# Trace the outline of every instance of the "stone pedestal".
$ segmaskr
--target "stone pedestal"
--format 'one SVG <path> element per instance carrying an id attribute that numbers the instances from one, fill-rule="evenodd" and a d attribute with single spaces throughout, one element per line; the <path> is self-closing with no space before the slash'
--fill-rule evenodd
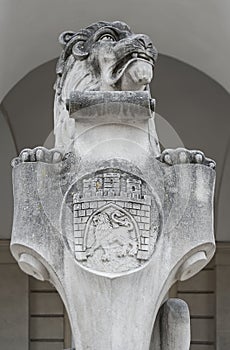
<path id="1" fill-rule="evenodd" d="M 58 164 L 49 164 L 42 162 L 21 163 L 14 168 L 14 187 L 15 209 L 11 249 L 21 268 L 38 279 L 50 281 L 57 289 L 62 298 L 68 312 L 77 349 L 128 349 L 145 350 L 149 349 L 152 330 L 157 313 L 170 287 L 178 280 L 184 280 L 192 276 L 203 268 L 213 256 L 214 248 L 212 204 L 215 173 L 211 168 L 198 164 L 188 164 L 169 166 L 160 162 L 151 156 L 148 147 L 142 159 L 135 158 L 131 148 L 126 148 L 131 157 L 125 154 L 122 160 L 118 155 L 129 138 L 117 139 L 116 128 L 109 118 L 109 123 L 104 122 L 104 127 L 117 156 L 111 159 L 103 143 L 95 142 L 95 148 L 92 140 L 91 149 L 79 157 L 71 155 Z M 137 141 L 135 130 L 130 126 L 131 139 Z M 112 128 L 116 129 L 113 138 Z M 96 148 L 98 153 L 94 158 Z"/>

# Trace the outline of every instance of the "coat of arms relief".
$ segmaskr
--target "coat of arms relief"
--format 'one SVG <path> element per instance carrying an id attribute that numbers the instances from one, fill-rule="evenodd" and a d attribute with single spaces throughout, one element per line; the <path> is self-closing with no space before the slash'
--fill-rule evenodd
<path id="1" fill-rule="evenodd" d="M 71 191 L 72 195 L 74 247 L 75 259 L 86 267 L 100 271 L 113 272 L 122 272 L 127 271 L 133 268 L 137 268 L 144 264 L 151 256 L 160 230 L 160 224 L 159 211 L 156 203 L 145 181 L 132 174 L 116 169 L 108 169 L 87 176 L 77 181 Z"/>

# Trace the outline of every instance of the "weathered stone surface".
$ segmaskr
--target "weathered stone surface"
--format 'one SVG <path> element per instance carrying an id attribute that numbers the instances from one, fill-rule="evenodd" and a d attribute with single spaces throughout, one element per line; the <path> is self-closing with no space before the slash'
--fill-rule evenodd
<path id="1" fill-rule="evenodd" d="M 109 110 L 111 114 L 111 101 L 118 98 L 118 103 L 126 102 L 126 106 L 130 106 L 134 103 L 138 111 L 143 104 L 138 96 L 134 98 L 127 98 L 128 95 L 132 96 L 132 92 L 149 90 L 148 85 L 152 79 L 157 56 L 157 51 L 148 35 L 138 34 L 134 34 L 126 24 L 121 22 L 98 22 L 78 32 L 64 32 L 59 39 L 63 46 L 63 50 L 57 65 L 57 79 L 55 87 L 56 91 L 54 107 L 54 130 L 56 138 L 55 146 L 65 152 L 76 150 L 78 148 L 75 141 L 78 136 L 78 129 L 72 117 L 71 119 L 67 110 L 70 109 L 70 116 L 79 103 L 79 99 L 74 98 L 81 92 L 86 92 L 86 95 L 81 95 L 80 103 L 82 108 L 87 106 L 86 101 L 97 101 L 97 105 L 107 106 L 99 102 L 99 95 L 104 102 L 104 97 L 110 104 Z M 88 95 L 90 91 L 111 92 L 117 92 L 124 91 L 124 94 L 110 94 L 110 99 L 107 95 L 99 94 L 94 94 L 88 99 Z M 119 109 L 119 103 L 115 104 Z M 97 114 L 92 114 L 97 118 Z M 154 103 L 151 103 L 153 109 Z M 89 114 L 89 107 L 87 111 Z"/>
<path id="2" fill-rule="evenodd" d="M 60 37 L 64 48 L 58 64 L 55 105 L 55 117 L 56 149 L 50 151 L 43 148 L 23 151 L 13 163 L 13 174 L 15 207 L 11 249 L 21 268 L 27 273 L 41 280 L 47 280 L 53 284 L 61 296 L 67 309 L 77 349 L 109 350 L 149 350 L 151 335 L 154 326 L 153 350 L 167 350 L 173 348 L 187 350 L 189 346 L 189 320 L 187 308 L 183 302 L 172 300 L 164 303 L 169 289 L 178 280 L 185 280 L 197 273 L 208 263 L 214 254 L 215 246 L 213 231 L 213 199 L 215 176 L 215 163 L 204 156 L 202 152 L 182 149 L 166 150 L 161 154 L 154 124 L 154 112 L 155 104 L 150 95 L 148 85 L 152 78 L 157 53 L 148 36 L 133 34 L 126 24 L 118 22 L 109 23 L 100 22 L 78 33 L 66 32 Z M 160 337 L 164 337 L 164 342 L 159 342 Z"/>
<path id="3" fill-rule="evenodd" d="M 214 246 L 213 232 L 212 202 L 214 178 L 214 172 L 211 168 L 201 165 L 177 165 L 170 167 L 154 160 L 148 168 L 142 169 L 141 179 L 145 181 L 151 189 L 150 195 L 153 204 L 150 209 L 147 205 L 128 198 L 123 202 L 115 197 L 101 198 L 95 201 L 90 193 L 88 201 L 78 201 L 78 195 L 82 192 L 77 191 L 78 179 L 83 180 L 89 172 L 83 167 L 76 172 L 74 182 L 72 172 L 62 170 L 69 167 L 62 163 L 50 165 L 42 162 L 21 164 L 14 169 L 15 199 L 15 214 L 11 248 L 14 255 L 19 262 L 25 253 L 37 258 L 47 272 L 42 277 L 53 283 L 61 295 L 67 308 L 76 338 L 76 347 L 83 348 L 105 349 L 112 343 L 114 348 L 148 349 L 149 339 L 145 334 L 151 334 L 152 324 L 167 291 L 176 280 L 188 278 L 200 270 L 212 257 Z M 129 256 L 132 244 L 123 256 L 116 253 L 120 248 L 120 241 L 116 247 L 115 236 L 116 228 L 111 228 L 111 238 L 106 235 L 105 243 L 111 257 L 103 249 L 103 239 L 99 242 L 94 227 L 91 233 L 92 244 L 88 255 L 86 246 L 82 244 L 94 218 L 107 212 L 108 208 L 112 208 L 111 213 L 118 211 L 116 219 L 127 221 L 128 226 L 134 222 L 138 225 L 138 212 L 149 213 L 153 221 L 145 230 L 149 250 L 145 251 L 141 242 L 137 253 L 134 248 L 133 256 Z M 121 233 L 122 244 L 130 239 L 125 225 L 121 224 L 118 229 L 126 229 Z M 80 230 L 76 230 L 76 218 L 87 219 Z M 126 172 L 128 165 L 116 161 L 117 170 Z M 110 165 L 101 163 L 101 174 L 109 174 L 102 171 Z M 31 265 L 31 274 L 38 277 L 35 267 Z M 91 165 L 91 175 L 93 170 L 99 169 L 99 164 Z M 94 323 L 100 312 L 100 322 L 97 326 Z M 143 251 L 143 258 L 138 259 L 139 251 Z M 113 322 L 110 329 L 107 328 L 112 316 Z M 77 160 L 71 167 L 77 169 Z M 100 341 L 96 335 L 100 329 Z M 172 187 L 167 187 L 170 178 Z M 132 169 L 132 176 L 138 172 Z M 150 217 L 140 215 L 140 219 Z M 111 160 L 110 168 L 115 165 Z M 82 231 L 79 238 L 77 231 Z M 76 244 L 78 237 L 81 244 Z M 108 310 L 103 315 L 101 310 Z M 153 218 L 157 215 L 157 223 Z M 76 211 L 82 215 L 76 216 Z M 101 206 L 97 205 L 104 200 Z M 77 207 L 81 202 L 81 208 Z"/>
<path id="4" fill-rule="evenodd" d="M 175 349 L 178 350 L 190 350 L 190 319 L 189 310 L 187 304 L 183 301 L 179 299 L 168 299 L 162 306 L 160 309 L 156 319 L 154 330 L 151 341 L 150 350 L 162 349 L 167 350 Z"/>

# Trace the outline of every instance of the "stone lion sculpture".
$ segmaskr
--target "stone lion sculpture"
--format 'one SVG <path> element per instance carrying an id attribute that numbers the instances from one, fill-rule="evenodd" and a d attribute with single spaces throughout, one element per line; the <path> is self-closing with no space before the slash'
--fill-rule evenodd
<path id="1" fill-rule="evenodd" d="M 71 93 L 75 92 L 100 91 L 136 91 L 140 92 L 145 91 L 149 92 L 149 85 L 153 77 L 157 56 L 157 51 L 149 37 L 143 34 L 134 34 L 127 24 L 120 22 L 97 22 L 78 32 L 68 31 L 61 34 L 59 40 L 63 47 L 57 66 L 57 78 L 55 86 L 54 119 L 55 149 L 49 151 L 40 146 L 32 150 L 25 148 L 13 162 L 13 167 L 22 162 L 33 162 L 40 161 L 50 163 L 60 162 L 63 158 L 63 153 L 69 152 L 68 144 L 75 138 L 76 125 L 68 110 L 68 103 Z M 189 350 L 190 336 L 189 313 L 187 305 L 183 301 L 176 299 L 167 299 L 167 294 L 160 308 L 154 327 L 151 346 L 151 350 Z M 114 241 L 114 234 L 117 229 L 119 245 L 124 245 L 125 253 L 136 254 L 136 247 L 129 235 L 130 228 L 125 226 L 113 229 L 106 214 L 101 214 L 96 225 L 94 245 L 90 247 L 89 255 L 93 254 L 96 249 L 103 247 L 105 254 L 104 259 L 108 260 L 106 253 L 106 245 Z M 200 163 L 214 168 L 216 163 L 205 157 L 201 151 L 191 151 L 184 149 L 165 150 L 157 157 L 159 161 L 172 165 L 180 163 Z"/>
<path id="2" fill-rule="evenodd" d="M 62 45 L 63 49 L 56 67 L 57 79 L 55 84 L 54 119 L 55 148 L 51 151 L 41 147 L 23 150 L 19 156 L 13 164 L 23 161 L 30 161 L 59 162 L 62 158 L 60 152 L 64 154 L 72 150 L 69 145 L 72 144 L 76 136 L 76 131 L 75 120 L 70 117 L 68 110 L 68 103 L 71 93 L 78 91 L 84 92 L 89 91 L 150 91 L 149 86 L 153 78 L 155 65 L 157 60 L 158 53 L 150 38 L 144 34 L 135 34 L 128 25 L 120 21 L 110 22 L 100 21 L 89 26 L 77 32 L 71 31 L 65 31 L 59 37 L 59 41 Z M 215 168 L 215 162 L 209 159 L 200 151 L 192 151 L 180 148 L 175 150 L 167 149 L 157 156 L 159 160 L 169 165 L 181 163 L 200 163 Z"/>
<path id="3" fill-rule="evenodd" d="M 143 90 L 152 80 L 154 67 L 157 57 L 157 51 L 149 37 L 143 34 L 134 34 L 127 24 L 120 22 L 98 22 L 78 32 L 65 32 L 60 35 L 59 40 L 63 47 L 63 51 L 59 59 L 57 66 L 57 74 L 56 91 L 58 96 L 64 101 L 69 97 L 69 93 L 74 90 L 86 91 L 109 91 L 132 90 Z"/>
<path id="4" fill-rule="evenodd" d="M 143 34 L 134 34 L 126 23 L 119 22 L 98 22 L 78 32 L 66 31 L 60 35 L 59 40 L 63 47 L 62 53 L 58 61 L 56 70 L 57 76 L 57 80 L 55 85 L 56 93 L 54 107 L 54 128 L 56 143 L 56 147 L 63 149 L 68 142 L 68 136 L 70 141 L 75 137 L 75 122 L 69 116 L 66 103 L 69 99 L 72 92 L 77 91 L 142 91 L 147 89 L 153 77 L 154 68 L 157 58 L 157 51 L 149 37 Z"/>

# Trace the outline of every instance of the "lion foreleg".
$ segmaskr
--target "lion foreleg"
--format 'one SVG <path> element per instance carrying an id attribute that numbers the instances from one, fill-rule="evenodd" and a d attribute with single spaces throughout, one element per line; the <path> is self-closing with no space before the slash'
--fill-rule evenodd
<path id="1" fill-rule="evenodd" d="M 129 244 L 131 247 L 128 252 L 128 254 L 131 256 L 135 256 L 133 255 L 137 254 L 137 249 L 138 251 L 137 247 L 137 243 L 130 240 L 129 243 Z"/>
<path id="2" fill-rule="evenodd" d="M 86 254 L 87 258 L 89 256 L 93 256 L 94 253 L 100 246 L 97 242 L 96 240 L 91 247 L 89 249 Z"/>
<path id="3" fill-rule="evenodd" d="M 104 252 L 104 253 L 101 258 L 103 262 L 104 261 L 105 262 L 106 261 L 110 261 L 110 257 L 109 250 L 108 248 L 102 247 L 102 248 Z"/>
<path id="4" fill-rule="evenodd" d="M 183 300 L 177 299 L 168 299 L 161 307 L 158 313 L 157 319 L 156 319 L 153 331 L 151 343 L 150 350 L 190 350 L 190 319 L 189 310 L 187 304 Z"/>
<path id="5" fill-rule="evenodd" d="M 119 253 L 118 252 L 118 257 L 123 257 L 127 255 L 127 253 L 129 245 L 126 243 L 119 241 L 120 246 L 121 244 L 121 249 Z"/>

